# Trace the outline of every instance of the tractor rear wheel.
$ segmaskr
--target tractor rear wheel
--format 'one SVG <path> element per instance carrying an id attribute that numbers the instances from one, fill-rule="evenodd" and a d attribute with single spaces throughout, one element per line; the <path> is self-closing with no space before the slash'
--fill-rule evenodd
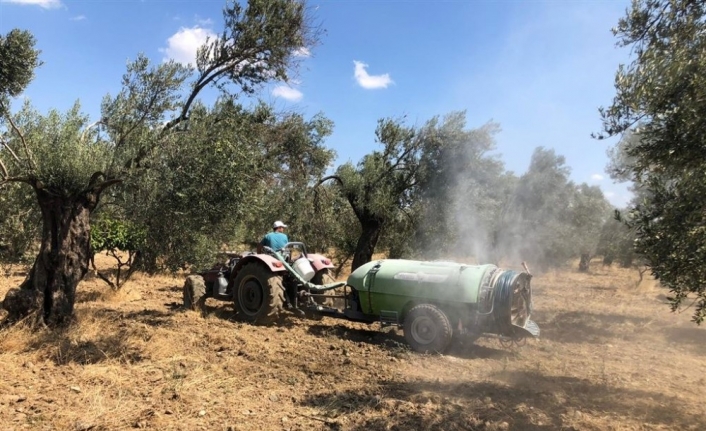
<path id="1" fill-rule="evenodd" d="M 192 310 L 196 310 L 204 305 L 206 297 L 206 289 L 205 282 L 202 276 L 198 275 L 191 275 L 186 278 L 183 288 L 183 303 L 186 308 Z"/>
<path id="2" fill-rule="evenodd" d="M 263 264 L 256 262 L 252 262 L 244 265 L 239 271 L 234 281 L 234 306 L 240 317 L 251 323 L 261 323 L 266 324 L 277 320 L 284 307 L 285 301 L 285 292 L 281 276 L 273 272 Z"/>
<path id="3" fill-rule="evenodd" d="M 313 284 L 320 285 L 324 285 L 333 283 L 336 281 L 330 273 L 328 268 L 324 268 L 315 274 L 311 281 Z M 335 300 L 330 298 L 318 297 L 314 297 L 314 300 L 317 304 L 331 307 L 335 305 Z"/>
<path id="4" fill-rule="evenodd" d="M 409 312 L 404 321 L 404 335 L 406 340 L 413 350 L 422 353 L 443 353 L 449 346 L 452 340 L 453 330 L 449 320 L 444 312 L 434 305 L 430 304 L 421 304 L 412 308 Z"/>

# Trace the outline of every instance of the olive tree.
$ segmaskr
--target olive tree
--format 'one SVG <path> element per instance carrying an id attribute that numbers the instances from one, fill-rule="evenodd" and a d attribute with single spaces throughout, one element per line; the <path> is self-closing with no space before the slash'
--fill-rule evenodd
<path id="1" fill-rule="evenodd" d="M 252 93 L 263 83 L 273 80 L 287 80 L 297 61 L 296 51 L 315 42 L 317 34 L 304 3 L 292 0 L 251 0 L 246 6 L 230 1 L 223 10 L 224 28 L 220 36 L 209 40 L 199 49 L 195 67 L 186 67 L 174 62 L 151 65 L 148 59 L 141 55 L 129 64 L 118 95 L 104 97 L 99 121 L 91 124 L 77 106 L 63 114 L 53 111 L 45 116 L 34 113 L 27 106 L 15 114 L 10 111 L 9 98 L 18 95 L 31 80 L 34 68 L 39 64 L 33 38 L 25 32 L 12 31 L 1 41 L 0 112 L 3 123 L 0 152 L 0 183 L 15 182 L 25 184 L 34 191 L 42 216 L 43 227 L 40 251 L 28 276 L 19 288 L 10 290 L 2 302 L 12 320 L 34 313 L 47 324 L 65 323 L 73 314 L 76 287 L 87 271 L 90 254 L 90 216 L 105 191 L 150 168 L 153 159 L 165 148 L 178 144 L 177 133 L 187 131 L 191 109 L 203 89 L 213 85 L 226 93 L 237 91 Z"/>
<path id="2" fill-rule="evenodd" d="M 653 275 L 671 291 L 671 308 L 676 311 L 688 297 L 695 302 L 693 320 L 700 324 L 706 316 L 706 203 L 703 198 L 706 193 L 706 118 L 706 6 L 704 2 L 680 0 L 633 0 L 632 5 L 613 30 L 621 46 L 630 47 L 633 55 L 631 62 L 618 68 L 615 81 L 615 97 L 609 106 L 600 110 L 604 130 L 598 138 L 635 133 L 634 142 L 625 148 L 626 163 L 624 174 L 646 192 L 643 199 L 632 203 L 624 219 L 636 234 L 635 251 L 646 259 Z"/>
<path id="3" fill-rule="evenodd" d="M 393 218 L 408 209 L 412 202 L 413 190 L 422 174 L 420 160 L 423 148 L 428 141 L 422 132 L 403 124 L 401 120 L 387 118 L 379 120 L 375 131 L 376 141 L 384 147 L 381 151 L 374 151 L 366 155 L 356 166 L 349 162 L 338 167 L 336 174 L 323 178 L 318 185 L 330 180 L 335 181 L 340 194 L 349 204 L 359 223 L 360 234 L 356 242 L 351 268 L 353 270 L 370 261 L 383 231 Z"/>

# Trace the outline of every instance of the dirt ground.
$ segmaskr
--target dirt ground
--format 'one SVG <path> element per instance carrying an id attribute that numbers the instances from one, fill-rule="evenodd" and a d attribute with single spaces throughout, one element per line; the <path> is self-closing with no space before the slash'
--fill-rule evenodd
<path id="1" fill-rule="evenodd" d="M 634 288 L 637 272 L 595 265 L 590 275 L 564 270 L 535 276 L 535 319 L 543 331 L 541 338 L 521 347 L 504 348 L 497 339 L 482 339 L 473 344 L 458 345 L 445 356 L 420 355 L 407 350 L 401 332 L 326 318 L 321 321 L 290 319 L 275 327 L 256 327 L 236 321 L 231 304 L 208 300 L 206 314 L 181 309 L 182 278 L 137 276 L 116 294 L 91 275 L 79 287 L 77 306 L 78 324 L 59 332 L 16 327 L 0 330 L 0 421 L 4 430 L 114 430 L 131 429 L 180 430 L 631 430 L 706 430 L 706 330 L 689 322 L 690 311 L 674 315 L 664 303 L 664 291 L 648 281 Z M 23 279 L 21 273 L 9 276 L 0 275 L 0 298 Z M 100 267 L 110 261 L 96 260 Z"/>

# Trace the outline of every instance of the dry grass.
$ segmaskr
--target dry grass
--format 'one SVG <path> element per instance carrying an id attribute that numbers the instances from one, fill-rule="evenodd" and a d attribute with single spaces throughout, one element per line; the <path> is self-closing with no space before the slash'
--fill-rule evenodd
<path id="1" fill-rule="evenodd" d="M 34 330 L 18 326 L 0 331 L 0 422 L 5 430 L 114 430 L 140 428 L 166 430 L 505 430 L 690 430 L 706 429 L 705 386 L 706 330 L 689 323 L 689 313 L 672 314 L 664 303 L 663 291 L 647 282 L 635 289 L 636 271 L 596 268 L 588 275 L 566 270 L 535 276 L 535 318 L 543 330 L 542 339 L 520 348 L 505 349 L 494 339 L 482 339 L 472 345 L 458 345 L 447 356 L 426 356 L 408 352 L 398 331 L 380 331 L 378 325 L 366 326 L 327 318 L 320 322 L 290 319 L 275 327 L 252 326 L 235 321 L 231 305 L 209 300 L 205 315 L 180 309 L 182 279 L 138 276 L 115 294 L 93 277 L 81 283 L 77 307 L 78 323 L 63 331 Z M 22 280 L 21 274 L 0 280 L 0 297 Z"/>

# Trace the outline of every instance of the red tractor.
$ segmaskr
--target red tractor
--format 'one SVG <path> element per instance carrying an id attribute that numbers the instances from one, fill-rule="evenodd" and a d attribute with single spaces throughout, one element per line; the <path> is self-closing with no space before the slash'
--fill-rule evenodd
<path id="1" fill-rule="evenodd" d="M 185 307 L 195 309 L 200 308 L 208 297 L 226 301 L 233 301 L 235 309 L 241 318 L 249 322 L 265 323 L 276 319 L 283 310 L 288 309 L 302 314 L 314 304 L 298 304 L 300 300 L 319 302 L 325 299 L 312 296 L 301 296 L 303 281 L 318 285 L 330 285 L 335 282 L 330 272 L 334 266 L 329 258 L 319 254 L 307 253 L 305 245 L 300 242 L 290 242 L 282 249 L 277 251 L 287 264 L 276 258 L 272 250 L 259 254 L 250 252 L 238 253 L 224 253 L 228 258 L 227 262 L 215 264 L 212 268 L 187 277 L 183 289 L 183 299 Z M 291 274 L 292 269 L 298 274 Z"/>

